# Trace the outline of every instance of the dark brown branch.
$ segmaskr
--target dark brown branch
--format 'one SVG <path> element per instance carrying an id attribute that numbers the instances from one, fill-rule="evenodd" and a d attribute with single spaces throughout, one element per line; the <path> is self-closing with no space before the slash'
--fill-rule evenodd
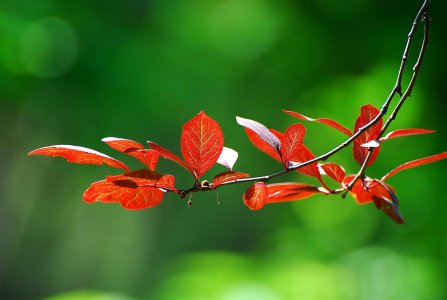
<path id="1" fill-rule="evenodd" d="M 430 0 L 426 0 L 419 11 L 414 21 L 408 37 L 398 74 L 397 80 L 393 91 L 401 95 L 401 98 L 397 104 L 382 128 L 377 138 L 378 141 L 387 130 L 391 123 L 396 117 L 400 109 L 408 98 L 411 97 L 411 93 L 413 89 L 422 64 L 429 41 L 430 26 L 429 9 Z M 402 95 L 402 90 L 401 83 L 406 63 L 410 50 L 418 25 L 421 21 L 424 25 L 424 35 L 418 57 L 414 66 L 410 81 L 404 93 Z M 374 148 L 369 148 L 368 154 L 356 176 L 346 188 L 350 191 L 359 178 L 363 177 L 367 167 L 367 163 L 372 155 Z"/>
<path id="2" fill-rule="evenodd" d="M 348 146 L 363 133 L 382 119 L 387 112 L 391 102 L 397 93 L 401 98 L 391 114 L 382 128 L 380 133 L 378 139 L 383 135 L 391 123 L 396 117 L 400 109 L 404 103 L 411 94 L 421 67 L 429 40 L 430 21 L 429 16 L 429 5 L 432 0 L 425 0 L 417 14 L 412 24 L 404 50 L 397 76 L 396 82 L 389 95 L 382 106 L 377 116 L 367 124 L 361 128 L 345 141 L 336 147 L 324 154 L 302 163 L 298 163 L 288 168 L 272 174 L 263 176 L 238 179 L 226 182 L 220 185 L 221 186 L 247 182 L 256 182 L 260 181 L 265 182 L 282 175 L 320 161 L 324 161 Z M 402 80 L 408 58 L 418 26 L 421 21 L 424 25 L 424 35 L 418 58 L 413 68 L 412 76 L 408 85 L 402 94 Z M 374 148 L 369 148 L 368 154 L 358 173 L 351 183 L 344 189 L 338 189 L 331 192 L 335 194 L 346 190 L 350 190 L 358 179 L 364 176 L 365 171 L 373 152 Z M 182 199 L 190 193 L 194 192 L 212 190 L 210 186 L 196 185 L 189 189 L 179 191 Z"/>

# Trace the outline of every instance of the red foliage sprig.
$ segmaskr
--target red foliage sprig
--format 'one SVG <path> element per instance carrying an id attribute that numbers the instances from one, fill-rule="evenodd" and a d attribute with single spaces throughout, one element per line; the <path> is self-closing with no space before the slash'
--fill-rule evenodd
<path id="1" fill-rule="evenodd" d="M 149 208 L 158 205 L 166 192 L 176 192 L 182 199 L 195 192 L 215 190 L 224 186 L 238 183 L 253 182 L 243 195 L 244 204 L 251 210 L 259 210 L 267 204 L 300 200 L 316 195 L 350 194 L 358 204 L 374 203 L 377 208 L 383 211 L 397 223 L 402 224 L 404 220 L 399 210 L 399 202 L 394 188 L 384 182 L 401 171 L 447 158 L 446 152 L 415 160 L 401 165 L 379 179 L 369 178 L 365 173 L 377 158 L 383 142 L 397 137 L 433 133 L 433 130 L 416 128 L 395 130 L 385 135 L 389 126 L 412 91 L 423 60 L 428 42 L 430 21 L 428 13 L 430 1 L 425 0 L 410 30 L 395 85 L 380 110 L 369 104 L 362 106 L 352 131 L 336 121 L 326 118 L 311 118 L 296 112 L 285 110 L 283 112 L 302 121 L 308 121 L 320 123 L 335 129 L 348 136 L 346 140 L 328 152 L 316 157 L 305 144 L 306 127 L 300 123 L 291 124 L 284 133 L 267 127 L 259 122 L 236 116 L 237 123 L 243 127 L 249 139 L 254 146 L 279 162 L 283 169 L 273 174 L 255 177 L 243 172 L 232 171 L 239 154 L 234 150 L 224 146 L 224 135 L 217 121 L 208 116 L 203 111 L 184 124 L 180 138 L 181 157 L 152 141 L 147 142 L 151 149 L 147 149 L 140 143 L 127 139 L 111 137 L 101 140 L 114 149 L 131 156 L 140 161 L 147 168 L 132 171 L 122 162 L 97 151 L 83 147 L 68 145 L 57 145 L 40 148 L 29 152 L 29 155 L 60 156 L 71 162 L 83 164 L 106 164 L 112 167 L 124 169 L 125 173 L 113 176 L 108 176 L 103 180 L 94 183 L 84 192 L 83 199 L 87 202 L 120 203 L 123 208 L 134 210 Z M 194 180 L 192 187 L 185 189 L 180 189 L 175 186 L 175 179 L 173 175 L 155 172 L 160 156 L 179 164 L 191 174 Z M 424 33 L 420 51 L 409 82 L 405 90 L 402 89 L 402 79 L 408 55 L 417 27 L 421 22 L 424 26 Z M 345 169 L 335 162 L 321 163 L 352 144 L 353 159 L 361 166 L 356 174 L 345 175 Z M 316 179 L 318 185 L 296 182 L 283 182 L 270 184 L 266 182 L 292 171 L 296 171 Z M 213 176 L 212 181 L 200 180 L 215 164 L 220 164 L 227 169 Z M 397 94 L 401 97 L 386 121 L 384 119 L 391 102 Z M 323 176 L 327 176 L 339 184 L 339 188 L 333 190 L 325 181 Z"/>

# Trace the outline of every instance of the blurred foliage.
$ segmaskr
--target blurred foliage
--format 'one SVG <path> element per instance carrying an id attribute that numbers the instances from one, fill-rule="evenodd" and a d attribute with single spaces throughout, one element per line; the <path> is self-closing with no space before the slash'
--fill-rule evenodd
<path id="1" fill-rule="evenodd" d="M 195 194 L 191 209 L 175 195 L 167 195 L 160 206 L 144 211 L 123 211 L 119 206 L 87 205 L 80 198 L 90 183 L 118 171 L 105 167 L 67 164 L 64 160 L 25 156 L 29 150 L 51 144 L 74 144 L 93 148 L 128 162 L 135 169 L 139 164 L 109 148 L 99 140 L 109 135 L 142 141 L 153 140 L 177 152 L 182 124 L 203 109 L 219 122 L 225 134 L 226 145 L 239 151 L 238 170 L 261 176 L 281 167 L 251 145 L 233 118 L 237 115 L 255 119 L 282 131 L 295 120 L 281 113 L 281 109 L 295 110 L 309 116 L 334 118 L 351 128 L 360 106 L 369 103 L 380 107 L 393 85 L 408 30 L 421 1 L 340 1 L 203 0 L 181 1 L 118 0 L 110 1 L 3 0 L 0 4 L 0 112 L 1 132 L 0 155 L 0 299 L 269 299 L 446 299 L 447 205 L 442 188 L 445 184 L 445 161 L 402 173 L 390 181 L 397 191 L 407 224 L 399 227 L 371 205 L 358 207 L 351 198 L 315 197 L 300 202 L 269 206 L 256 213 L 244 208 L 241 197 L 247 186 L 233 186 L 221 189 L 219 206 L 214 193 Z M 431 44 L 412 98 L 407 103 L 391 128 L 420 127 L 438 130 L 434 135 L 410 137 L 388 142 L 370 173 L 378 177 L 403 162 L 446 150 L 445 95 L 445 19 L 441 14 L 447 6 L 444 2 L 433 2 Z M 317 154 L 328 151 L 345 137 L 318 124 L 308 124 L 307 144 Z M 187 173 L 169 162 L 161 161 L 159 170 L 175 174 L 181 188 L 193 183 Z M 332 157 L 351 173 L 358 168 L 351 157 L 351 149 Z M 292 175 L 284 180 L 308 180 L 299 175 Z"/>

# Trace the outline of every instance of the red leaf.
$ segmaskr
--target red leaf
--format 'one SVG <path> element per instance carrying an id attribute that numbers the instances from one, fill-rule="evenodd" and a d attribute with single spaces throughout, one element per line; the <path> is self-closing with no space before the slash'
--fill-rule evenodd
<path id="1" fill-rule="evenodd" d="M 132 140 L 110 137 L 108 137 L 101 140 L 112 148 L 120 152 L 122 152 L 134 157 L 152 170 L 155 169 L 158 161 L 159 155 L 158 151 L 148 149 L 144 149 L 143 145 L 139 144 L 139 143 Z"/>
<path id="2" fill-rule="evenodd" d="M 380 141 L 383 141 L 391 139 L 398 137 L 413 135 L 422 134 L 426 134 L 435 132 L 435 130 L 431 130 L 415 128 L 410 128 L 412 129 L 402 129 L 390 132 L 385 136 L 381 138 L 380 137 Z"/>
<path id="3" fill-rule="evenodd" d="M 158 152 L 163 158 L 168 159 L 177 163 L 181 166 L 187 170 L 192 173 L 192 171 L 189 165 L 182 159 L 170 151 L 153 142 L 149 141 L 148 142 L 149 146 L 154 150 Z"/>
<path id="4" fill-rule="evenodd" d="M 279 153 L 281 145 L 281 143 L 277 136 L 272 133 L 269 129 L 262 124 L 256 121 L 239 117 L 236 117 L 237 123 L 242 126 L 251 130 L 261 139 L 269 145 Z"/>
<path id="5" fill-rule="evenodd" d="M 382 186 L 377 184 L 377 180 L 367 177 L 363 180 L 357 180 L 353 187 L 349 192 L 351 194 L 358 204 L 363 205 L 374 201 L 372 197 L 376 195 L 377 197 L 387 195 L 388 193 L 386 189 Z M 343 181 L 342 186 L 346 187 L 350 184 L 355 177 L 355 175 L 347 175 Z M 390 185 L 388 188 L 393 189 Z"/>
<path id="6" fill-rule="evenodd" d="M 319 187 L 307 184 L 301 183 L 278 183 L 274 184 L 267 185 L 267 191 L 268 195 L 267 198 L 266 203 L 273 203 L 289 201 L 300 200 L 304 199 L 316 194 L 325 194 Z"/>
<path id="7" fill-rule="evenodd" d="M 203 112 L 200 112 L 199 114 L 185 124 L 183 128 L 180 141 L 181 151 L 186 162 L 190 167 L 196 180 L 209 170 L 217 161 L 222 151 L 224 144 L 224 139 L 223 134 L 218 123 Z"/>
<path id="8" fill-rule="evenodd" d="M 105 179 L 108 181 L 113 182 L 118 185 L 124 185 L 140 187 L 150 187 L 161 188 L 166 190 L 177 191 L 175 187 L 175 180 L 174 176 L 167 174 L 162 174 L 146 169 L 142 169 L 120 175 L 113 176 L 109 176 Z"/>
<path id="9" fill-rule="evenodd" d="M 288 168 L 288 164 L 297 153 L 300 149 L 300 147 L 303 143 L 306 129 L 302 124 L 293 124 L 286 129 L 285 135 L 282 141 L 281 146 L 281 152 L 283 160 L 284 167 Z"/>
<path id="10" fill-rule="evenodd" d="M 249 174 L 238 172 L 230 171 L 228 172 L 224 172 L 217 175 L 213 178 L 213 189 L 217 188 L 217 187 L 226 182 L 238 179 L 246 178 L 249 177 Z"/>
<path id="11" fill-rule="evenodd" d="M 238 153 L 234 150 L 230 148 L 226 147 L 223 147 L 222 151 L 217 161 L 217 162 L 225 167 L 231 171 L 238 157 Z"/>
<path id="12" fill-rule="evenodd" d="M 324 172 L 325 174 L 339 183 L 342 184 L 343 181 L 345 177 L 345 172 L 342 167 L 335 163 L 328 163 L 324 164 L 321 164 L 320 167 Z"/>
<path id="13" fill-rule="evenodd" d="M 267 195 L 267 188 L 264 182 L 258 182 L 253 185 L 245 192 L 243 196 L 244 204 L 251 210 L 257 210 L 261 209 L 264 205 L 266 201 Z"/>
<path id="14" fill-rule="evenodd" d="M 400 224 L 405 223 L 399 211 L 399 202 L 395 193 L 394 189 L 390 186 L 378 180 L 366 177 L 363 181 L 359 180 L 355 183 L 351 191 L 349 191 L 350 195 L 355 199 L 357 203 L 361 205 L 373 202 L 378 209 L 382 210 L 397 223 Z M 343 185 L 346 186 L 352 181 L 355 175 L 349 175 L 344 179 Z"/>
<path id="15" fill-rule="evenodd" d="M 381 118 L 376 124 L 372 126 L 356 138 L 353 143 L 353 152 L 355 160 L 361 165 L 362 165 L 369 151 L 367 148 L 361 146 L 373 140 L 376 140 L 380 133 L 383 121 Z M 356 120 L 354 132 L 357 132 L 363 127 L 372 121 L 380 112 L 378 109 L 368 104 L 361 107 L 361 112 L 360 116 Z M 376 158 L 378 154 L 380 147 L 378 147 L 373 150 L 373 154 L 368 163 L 368 166 L 372 164 Z"/>
<path id="16" fill-rule="evenodd" d="M 442 160 L 447 158 L 447 151 L 442 153 L 441 153 L 427 157 L 414 160 L 403 164 L 394 169 L 384 176 L 382 177 L 381 181 L 385 181 L 386 180 L 397 173 L 401 171 L 419 166 L 426 164 L 432 163 L 437 161 Z"/>
<path id="17" fill-rule="evenodd" d="M 117 185 L 110 181 L 103 180 L 94 183 L 84 192 L 83 198 L 86 202 L 91 203 L 97 201 L 105 203 L 119 202 L 123 208 L 134 210 L 149 208 L 154 206 L 160 203 L 163 197 L 163 192 L 157 188 L 149 187 L 136 187 L 121 185 Z"/>
<path id="18" fill-rule="evenodd" d="M 295 155 L 291 159 L 291 161 L 299 163 L 301 163 L 314 159 L 315 157 L 311 151 L 303 144 L 301 145 L 300 145 L 298 150 Z M 297 169 L 297 171 L 303 174 L 308 175 L 314 177 L 320 181 L 327 189 L 329 189 L 325 183 L 324 182 L 319 171 L 317 162 L 311 164 L 301 168 Z"/>
<path id="19" fill-rule="evenodd" d="M 279 153 L 277 150 L 264 140 L 260 138 L 258 134 L 257 134 L 252 130 L 248 128 L 244 128 L 245 131 L 249 139 L 258 149 L 267 154 L 276 160 L 280 161 L 281 163 L 281 158 Z"/>
<path id="20" fill-rule="evenodd" d="M 132 140 L 119 138 L 111 137 L 107 137 L 102 139 L 102 141 L 112 148 L 120 152 L 126 153 L 127 152 L 136 150 L 140 149 L 144 149 L 143 145 L 137 142 Z"/>
<path id="21" fill-rule="evenodd" d="M 316 122 L 327 125 L 328 126 L 338 130 L 343 133 L 349 136 L 352 136 L 352 132 L 347 128 L 335 121 L 330 119 L 324 118 L 314 119 L 292 111 L 283 110 L 283 112 L 292 116 L 299 119 Z"/>
<path id="22" fill-rule="evenodd" d="M 40 155 L 53 157 L 60 156 L 65 158 L 68 162 L 72 162 L 82 164 L 93 164 L 102 165 L 103 163 L 116 168 L 120 168 L 128 172 L 129 168 L 123 163 L 115 159 L 97 151 L 87 148 L 78 146 L 68 145 L 54 145 L 40 148 L 32 151 L 27 154 L 30 155 Z"/>
<path id="23" fill-rule="evenodd" d="M 403 224 L 404 220 L 402 216 L 399 211 L 399 202 L 397 197 L 394 191 L 391 187 L 380 181 L 374 180 L 377 185 L 382 187 L 382 191 L 386 190 L 380 194 L 377 194 L 377 188 L 375 190 L 372 198 L 377 208 L 383 211 L 392 219 L 399 224 Z"/>

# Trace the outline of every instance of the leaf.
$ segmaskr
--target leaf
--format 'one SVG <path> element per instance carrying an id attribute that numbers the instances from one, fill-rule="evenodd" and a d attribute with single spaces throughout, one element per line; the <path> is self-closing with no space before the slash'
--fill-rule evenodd
<path id="1" fill-rule="evenodd" d="M 381 181 L 384 181 L 388 179 L 392 176 L 396 174 L 401 171 L 419 166 L 426 164 L 432 163 L 437 161 L 442 160 L 447 158 L 447 151 L 445 151 L 445 152 L 434 155 L 431 156 L 418 159 L 405 163 L 397 167 L 382 177 Z"/>
<path id="2" fill-rule="evenodd" d="M 369 152 L 368 148 L 362 147 L 362 145 L 377 139 L 380 133 L 383 121 L 382 117 L 377 123 L 369 128 L 355 139 L 353 143 L 353 152 L 355 160 L 361 165 L 362 165 L 367 156 L 368 152 Z M 357 132 L 363 127 L 372 121 L 380 112 L 378 109 L 368 104 L 369 105 L 362 106 L 360 115 L 357 119 L 355 125 L 354 132 Z M 368 163 L 368 166 L 372 164 L 375 160 L 379 152 L 380 147 L 378 147 L 373 150 L 373 153 Z"/>
<path id="3" fill-rule="evenodd" d="M 267 195 L 267 188 L 264 182 L 257 182 L 248 189 L 246 191 L 243 196 L 244 204 L 251 210 L 257 210 L 261 209 L 264 205 L 266 201 Z"/>
<path id="4" fill-rule="evenodd" d="M 260 150 L 276 160 L 281 162 L 282 161 L 279 153 L 277 150 L 264 140 L 260 138 L 258 134 L 257 134 L 252 130 L 248 128 L 244 128 L 245 131 L 249 139 L 255 147 L 256 147 Z"/>
<path id="5" fill-rule="evenodd" d="M 392 187 L 378 180 L 366 177 L 363 181 L 359 180 L 355 183 L 349 194 L 355 199 L 358 204 L 362 205 L 373 202 L 378 209 L 382 210 L 397 223 L 400 224 L 405 223 L 399 211 L 399 202 Z M 355 175 L 350 175 L 345 178 L 343 184 L 345 187 L 352 181 Z"/>
<path id="6" fill-rule="evenodd" d="M 230 148 L 226 147 L 223 147 L 222 151 L 217 161 L 217 163 L 221 164 L 222 165 L 231 171 L 238 157 L 238 153 L 234 150 Z"/>
<path id="7" fill-rule="evenodd" d="M 108 181 L 114 182 L 115 184 L 122 185 L 122 184 L 130 186 L 132 185 L 136 187 L 150 187 L 161 188 L 165 190 L 178 191 L 175 187 L 175 180 L 174 176 L 167 174 L 161 174 L 151 170 L 146 169 L 142 169 L 119 175 L 113 176 L 109 176 L 105 179 Z M 134 184 L 128 183 L 130 180 Z"/>
<path id="8" fill-rule="evenodd" d="M 120 152 L 124 153 L 140 149 L 144 149 L 143 145 L 135 141 L 127 139 L 112 137 L 107 137 L 102 139 L 102 141 L 112 148 Z"/>
<path id="9" fill-rule="evenodd" d="M 83 196 L 84 201 L 90 203 L 98 201 L 100 202 L 107 203 L 119 202 L 123 208 L 134 210 L 149 208 L 159 204 L 163 198 L 163 193 L 160 189 L 151 187 L 135 187 L 123 185 L 117 185 L 110 181 L 103 180 L 94 183 L 86 190 Z"/>
<path id="10" fill-rule="evenodd" d="M 54 157 L 60 156 L 65 158 L 69 162 L 77 163 L 82 164 L 95 164 L 99 165 L 106 164 L 112 167 L 116 168 L 120 168 L 129 173 L 129 168 L 123 163 L 115 159 L 97 151 L 87 148 L 79 146 L 67 145 L 54 145 L 40 148 L 32 151 L 27 154 L 30 155 L 40 155 Z"/>
<path id="11" fill-rule="evenodd" d="M 381 186 L 383 189 L 381 195 L 377 194 L 377 187 L 376 190 L 372 196 L 373 201 L 377 208 L 383 211 L 392 219 L 399 224 L 403 224 L 404 220 L 402 216 L 399 211 L 399 202 L 397 197 L 394 191 L 391 187 L 380 181 L 374 180 L 378 185 L 376 186 Z"/>
<path id="12" fill-rule="evenodd" d="M 181 152 L 186 162 L 190 167 L 196 180 L 209 170 L 217 161 L 222 151 L 224 144 L 224 136 L 218 123 L 207 115 L 202 111 L 191 120 L 184 124 L 180 140 Z"/>
<path id="13" fill-rule="evenodd" d="M 246 178 L 249 177 L 249 174 L 239 172 L 229 171 L 228 172 L 224 172 L 217 175 L 213 178 L 213 190 L 224 183 L 238 179 Z"/>
<path id="14" fill-rule="evenodd" d="M 159 155 L 166 159 L 168 159 L 175 162 L 190 172 L 194 175 L 189 165 L 182 159 L 170 151 L 155 143 L 150 141 L 147 141 L 147 142 L 151 148 L 159 153 Z"/>
<path id="15" fill-rule="evenodd" d="M 266 127 L 262 124 L 256 121 L 239 117 L 236 117 L 237 123 L 242 126 L 251 130 L 255 133 L 264 141 L 272 147 L 279 153 L 280 151 L 281 143 L 279 139 Z"/>
<path id="16" fill-rule="evenodd" d="M 266 203 L 275 203 L 288 201 L 301 200 L 309 197 L 316 194 L 326 194 L 321 188 L 312 185 L 301 183 L 297 183 L 289 182 L 287 183 L 281 183 L 271 184 L 267 185 L 267 198 Z"/>
<path id="17" fill-rule="evenodd" d="M 390 132 L 385 136 L 381 138 L 380 137 L 380 141 L 383 141 L 391 139 L 398 137 L 413 135 L 424 134 L 432 133 L 436 131 L 435 130 L 431 130 L 416 128 L 412 128 L 410 129 L 402 129 Z"/>
<path id="18" fill-rule="evenodd" d="M 345 172 L 343 168 L 337 164 L 335 163 L 325 163 L 327 164 L 322 164 L 318 167 L 324 172 L 322 174 L 326 175 L 333 179 L 339 183 L 342 184 L 343 181 L 345 177 Z"/>
<path id="19" fill-rule="evenodd" d="M 285 135 L 282 141 L 281 146 L 281 152 L 283 160 L 284 165 L 287 169 L 289 163 L 292 159 L 297 153 L 300 149 L 300 147 L 303 143 L 306 130 L 302 124 L 293 124 L 286 129 Z"/>
<path id="20" fill-rule="evenodd" d="M 311 151 L 303 144 L 301 145 L 300 145 L 298 150 L 294 156 L 291 160 L 293 162 L 301 163 L 314 159 L 315 157 Z M 311 164 L 296 170 L 297 171 L 303 174 L 314 177 L 318 180 L 328 189 L 330 189 L 329 188 L 324 182 L 319 171 L 317 162 Z"/>
<path id="21" fill-rule="evenodd" d="M 304 120 L 315 122 L 317 122 L 328 126 L 338 130 L 343 133 L 349 136 L 352 136 L 352 132 L 347 128 L 335 121 L 330 119 L 324 118 L 315 119 L 308 117 L 305 116 L 296 112 L 285 110 L 282 111 L 285 113 L 291 115 L 291 116 L 299 119 Z"/>
<path id="22" fill-rule="evenodd" d="M 108 137 L 101 140 L 112 148 L 120 152 L 122 152 L 134 157 L 148 167 L 149 169 L 154 170 L 157 164 L 159 156 L 159 152 L 149 149 L 144 149 L 143 145 L 142 145 L 137 142 L 132 140 L 112 137 Z"/>

